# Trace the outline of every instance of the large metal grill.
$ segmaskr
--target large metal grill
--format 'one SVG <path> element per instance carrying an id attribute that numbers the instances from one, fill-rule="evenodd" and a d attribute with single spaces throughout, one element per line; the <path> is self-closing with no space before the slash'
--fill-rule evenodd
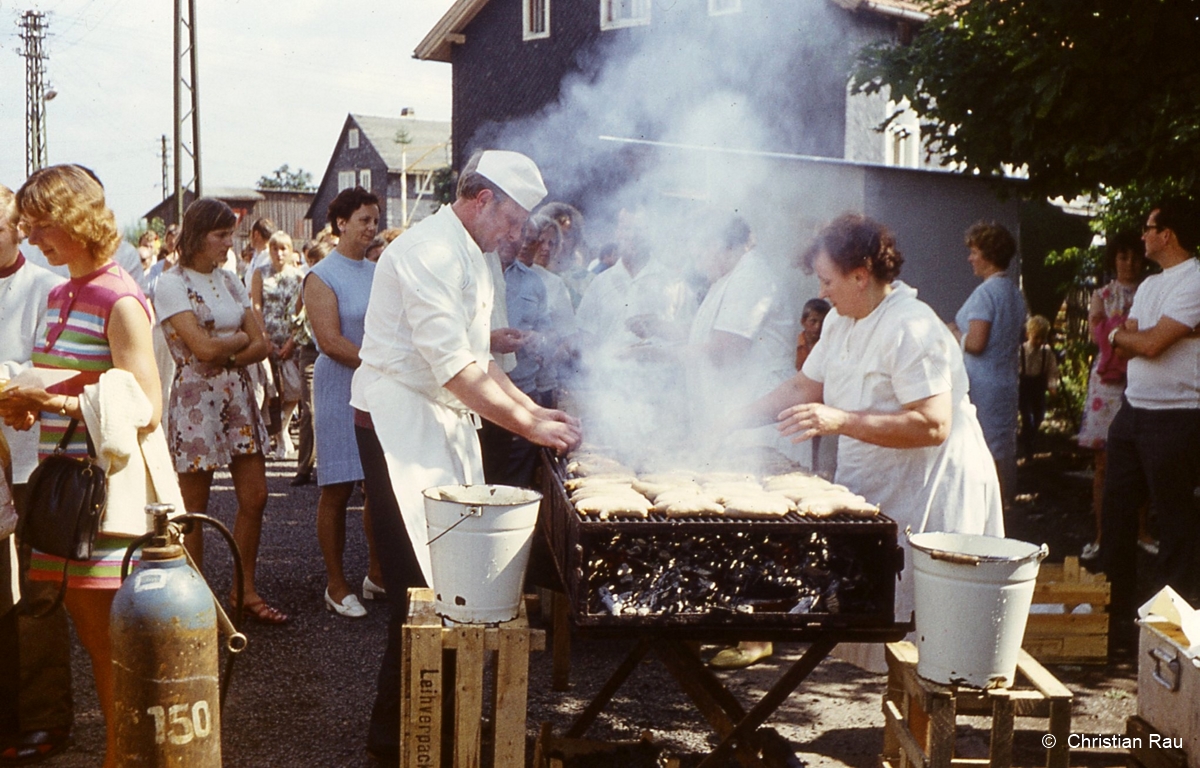
<path id="1" fill-rule="evenodd" d="M 793 513 L 776 519 L 737 519 L 721 516 L 670 518 L 652 513 L 648 519 L 598 519 L 579 516 L 566 493 L 564 464 L 544 451 L 540 475 L 543 498 L 540 523 L 566 591 L 576 625 L 593 628 L 779 629 L 866 629 L 892 627 L 895 577 L 904 564 L 895 522 L 883 515 L 863 520 L 849 515 L 815 519 Z M 803 579 L 805 596 L 789 590 Z M 807 579 L 806 572 L 819 571 L 819 578 Z M 820 568 L 805 568 L 805 563 L 819 562 Z"/>

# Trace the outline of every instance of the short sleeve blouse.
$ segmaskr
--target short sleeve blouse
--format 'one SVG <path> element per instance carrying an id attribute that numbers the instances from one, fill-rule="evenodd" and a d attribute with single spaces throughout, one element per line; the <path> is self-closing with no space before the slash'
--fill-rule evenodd
<path id="1" fill-rule="evenodd" d="M 212 313 L 212 325 L 206 329 L 219 335 L 231 334 L 240 329 L 247 309 L 251 307 L 250 299 L 240 281 L 231 273 L 232 279 L 225 279 L 226 270 L 216 269 L 209 273 L 203 273 L 187 268 L 177 268 L 164 273 L 156 286 L 154 304 L 161 323 L 173 316 L 194 309 L 188 295 L 189 286 L 200 298 Z"/>

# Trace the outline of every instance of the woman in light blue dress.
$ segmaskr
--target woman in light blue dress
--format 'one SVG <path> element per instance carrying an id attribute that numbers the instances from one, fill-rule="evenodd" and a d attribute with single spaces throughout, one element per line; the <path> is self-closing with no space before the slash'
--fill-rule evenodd
<path id="1" fill-rule="evenodd" d="M 314 424 L 318 463 L 318 483 L 321 487 L 317 525 L 318 539 L 327 570 L 326 609 L 341 616 L 353 618 L 365 616 L 367 612 L 349 587 L 343 568 L 347 506 L 355 484 L 364 478 L 354 433 L 353 412 L 349 404 L 352 376 L 360 361 L 358 355 L 364 332 L 364 320 L 376 264 L 364 258 L 378 227 L 379 207 L 377 196 L 359 187 L 343 190 L 330 204 L 327 215 L 334 234 L 339 236 L 338 247 L 308 271 L 304 284 L 304 303 L 319 353 L 313 372 Z M 363 585 L 363 599 L 372 599 L 384 591 L 376 586 L 381 580 L 365 503 L 363 518 L 371 561 Z"/>
<path id="2" fill-rule="evenodd" d="M 979 221 L 966 231 L 965 242 L 969 249 L 968 259 L 976 276 L 983 279 L 957 313 L 952 329 L 962 345 L 970 390 L 970 399 L 976 408 L 979 421 L 999 474 L 1003 498 L 1008 499 L 1015 480 L 1018 408 L 1019 354 L 1023 326 L 1026 316 L 1026 304 L 1015 279 L 1007 274 L 1008 267 L 1016 253 L 1016 239 L 1000 224 Z"/>

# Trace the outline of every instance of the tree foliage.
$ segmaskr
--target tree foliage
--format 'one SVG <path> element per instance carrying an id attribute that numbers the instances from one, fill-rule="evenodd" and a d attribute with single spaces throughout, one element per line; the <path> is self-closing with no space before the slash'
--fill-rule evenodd
<path id="1" fill-rule="evenodd" d="M 260 177 L 257 183 L 257 188 L 262 189 L 306 192 L 313 190 L 313 174 L 298 167 L 295 172 L 291 171 L 288 164 L 284 164 L 270 174 Z"/>
<path id="2" fill-rule="evenodd" d="M 893 101 L 905 96 L 920 117 L 928 150 L 969 171 L 991 174 L 1010 168 L 1027 168 L 1030 194 L 1071 197 L 1141 181 L 1175 178 L 1194 193 L 1200 181 L 1200 4 L 1192 0 L 926 0 L 932 16 L 907 45 L 875 44 L 862 52 L 854 90 L 871 93 L 888 87 Z"/>

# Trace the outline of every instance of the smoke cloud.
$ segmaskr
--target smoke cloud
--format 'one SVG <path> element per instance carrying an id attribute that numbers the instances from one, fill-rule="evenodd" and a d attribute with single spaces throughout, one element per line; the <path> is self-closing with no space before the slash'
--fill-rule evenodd
<path id="1" fill-rule="evenodd" d="M 815 281 L 798 274 L 794 259 L 831 208 L 840 210 L 841 193 L 781 171 L 785 155 L 843 156 L 846 119 L 845 90 L 855 32 L 847 13 L 826 0 L 745 0 L 741 12 L 711 17 L 703 0 L 653 3 L 651 26 L 602 33 L 596 46 L 578 53 L 579 70 L 563 80 L 558 100 L 533 116 L 483 127 L 470 141 L 471 148 L 498 147 L 520 150 L 537 159 L 555 199 L 572 203 L 584 211 L 592 253 L 614 237 L 619 210 L 637 207 L 646 211 L 640 244 L 679 280 L 697 284 L 698 262 L 717 246 L 720 225 L 736 212 L 753 228 L 761 251 L 774 261 L 797 318 L 804 301 L 817 295 Z M 629 358 L 629 338 L 590 340 L 602 348 L 586 350 L 587 377 L 575 383 L 589 443 L 598 443 L 645 466 L 706 462 L 724 438 L 694 427 L 714 421 L 695 412 L 683 363 L 694 352 L 681 343 L 667 344 L 678 357 L 675 365 Z M 731 408 L 756 396 L 731 379 L 726 403 Z"/>

